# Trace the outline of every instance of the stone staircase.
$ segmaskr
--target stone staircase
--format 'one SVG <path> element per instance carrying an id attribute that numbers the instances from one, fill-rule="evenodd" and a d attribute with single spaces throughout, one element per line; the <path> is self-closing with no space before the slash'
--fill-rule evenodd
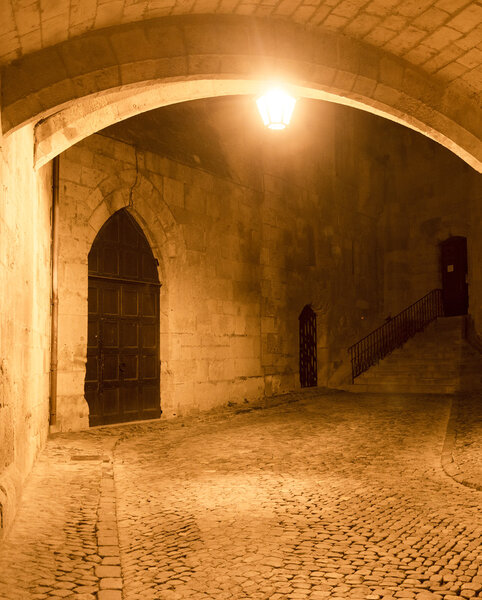
<path id="1" fill-rule="evenodd" d="M 462 391 L 482 390 L 482 355 L 465 340 L 465 316 L 439 318 L 427 326 L 425 330 L 418 333 L 400 348 L 394 351 L 378 363 L 356 378 L 352 385 L 344 386 L 344 389 L 355 392 L 450 394 Z"/>

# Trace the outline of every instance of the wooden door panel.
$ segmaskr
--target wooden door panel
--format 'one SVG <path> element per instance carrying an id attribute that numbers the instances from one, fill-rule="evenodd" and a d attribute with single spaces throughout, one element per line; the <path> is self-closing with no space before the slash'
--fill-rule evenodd
<path id="1" fill-rule="evenodd" d="M 142 292 L 142 315 L 145 317 L 150 316 L 154 317 L 156 314 L 156 296 L 154 291 L 147 291 Z"/>
<path id="2" fill-rule="evenodd" d="M 103 244 L 99 245 L 107 245 L 111 244 L 116 245 L 119 243 L 119 224 L 118 219 L 109 219 L 103 227 L 101 231 Z"/>
<path id="3" fill-rule="evenodd" d="M 128 222 L 124 221 L 120 224 L 120 234 L 124 243 L 124 247 L 129 247 L 133 248 L 137 250 L 139 248 L 140 242 L 138 232 L 133 229 Z"/>
<path id="4" fill-rule="evenodd" d="M 99 309 L 99 301 L 98 303 L 99 289 L 94 285 L 88 285 L 88 314 L 97 314 Z"/>
<path id="5" fill-rule="evenodd" d="M 119 354 L 107 354 L 104 352 L 102 363 L 102 376 L 104 383 L 113 382 L 117 382 L 119 379 Z"/>
<path id="6" fill-rule="evenodd" d="M 119 415 L 119 387 L 113 388 L 104 388 L 102 396 L 102 407 L 103 415 L 110 416 L 115 416 Z"/>
<path id="7" fill-rule="evenodd" d="M 111 319 L 101 319 L 101 331 L 102 343 L 104 348 L 119 348 L 119 322 L 115 321 Z"/>
<path id="8" fill-rule="evenodd" d="M 156 341 L 157 336 L 153 325 L 149 324 L 142 324 L 140 330 L 140 335 L 141 347 L 145 349 L 148 348 L 156 348 Z"/>
<path id="9" fill-rule="evenodd" d="M 141 408 L 139 399 L 141 395 L 141 391 L 137 384 L 131 385 L 125 384 L 120 390 L 120 402 L 123 419 L 124 421 L 137 420 L 139 419 L 138 415 L 143 413 Z"/>
<path id="10" fill-rule="evenodd" d="M 110 275 L 114 276 L 119 273 L 119 266 L 118 255 L 109 248 L 104 248 L 102 252 L 102 270 L 106 275 Z"/>
<path id="11" fill-rule="evenodd" d="M 89 404 L 91 425 L 95 425 L 158 417 L 160 413 L 159 356 L 159 288 L 156 265 L 148 244 L 143 235 L 125 211 L 119 211 L 105 225 L 94 242 L 89 258 L 89 323 L 85 391 L 85 396 Z M 137 281 L 141 276 L 146 279 Z"/>
<path id="12" fill-rule="evenodd" d="M 156 265 L 152 261 L 150 257 L 146 252 L 141 255 L 141 260 L 140 275 L 142 279 L 147 281 L 152 280 L 152 278 L 157 276 L 157 272 Z"/>
<path id="13" fill-rule="evenodd" d="M 108 284 L 108 286 L 101 290 L 100 305 L 99 312 L 105 315 L 118 315 L 120 306 L 119 298 L 120 294 L 120 289 L 112 284 Z"/>
<path id="14" fill-rule="evenodd" d="M 121 314 L 124 316 L 137 316 L 139 313 L 139 290 L 132 287 L 133 286 L 124 285 L 122 288 L 122 301 Z"/>
<path id="15" fill-rule="evenodd" d="M 138 324 L 136 321 L 132 321 L 122 320 L 120 323 L 120 346 L 122 349 L 129 348 L 133 348 L 133 349 L 138 347 Z"/>
<path id="16" fill-rule="evenodd" d="M 466 238 L 459 236 L 455 236 L 441 243 L 441 255 L 442 277 L 444 312 L 445 316 L 451 316 L 467 314 L 468 308 L 468 286 L 466 282 L 467 268 L 467 245 Z"/>
<path id="17" fill-rule="evenodd" d="M 146 355 L 144 354 L 141 358 L 141 376 L 143 380 L 150 379 L 154 379 L 158 376 L 157 369 L 157 363 L 155 355 Z"/>
<path id="18" fill-rule="evenodd" d="M 121 263 L 122 267 L 120 272 L 120 276 L 129 279 L 138 279 L 140 274 L 139 273 L 139 265 L 138 252 L 131 250 L 125 250 L 122 255 L 122 259 Z"/>
<path id="19" fill-rule="evenodd" d="M 153 415 L 156 410 L 157 396 L 157 388 L 155 385 L 151 385 L 145 384 L 142 390 L 143 412 L 149 414 Z M 154 418 L 156 417 L 150 416 L 147 418 Z"/>
<path id="20" fill-rule="evenodd" d="M 124 353 L 120 355 L 120 362 L 121 376 L 124 381 L 133 380 L 137 381 L 139 379 L 138 360 L 138 354 L 126 354 Z"/>

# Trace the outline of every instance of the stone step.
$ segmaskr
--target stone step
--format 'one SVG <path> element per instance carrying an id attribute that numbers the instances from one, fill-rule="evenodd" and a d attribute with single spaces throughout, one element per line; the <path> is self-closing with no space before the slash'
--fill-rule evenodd
<path id="1" fill-rule="evenodd" d="M 342 388 L 352 392 L 409 393 L 450 394 L 466 389 L 482 389 L 482 356 L 464 340 L 465 322 L 464 316 L 439 319 L 432 323 L 423 331 L 417 334 L 403 346 L 395 350 L 357 378 L 354 383 Z"/>
<path id="2" fill-rule="evenodd" d="M 419 380 L 424 380 L 450 382 L 460 381 L 460 375 L 448 376 L 439 376 L 435 374 L 423 374 L 419 375 L 415 374 L 392 374 L 386 375 L 377 373 L 372 375 L 359 376 L 355 379 L 360 382 L 377 381 L 383 381 L 387 380 L 392 381 L 408 381 L 412 382 L 414 379 Z"/>
<path id="3" fill-rule="evenodd" d="M 418 352 L 410 352 L 408 349 L 407 352 L 393 352 L 389 354 L 382 360 L 388 364 L 392 361 L 397 363 L 402 357 L 408 363 L 412 362 L 415 364 L 426 361 L 427 355 L 429 355 L 432 361 L 436 361 L 442 364 L 449 364 L 455 360 L 459 360 L 461 356 L 466 356 L 473 359 L 477 358 L 477 354 L 473 354 L 464 350 L 461 350 L 457 352 L 443 352 L 445 353 L 437 352 L 429 352 L 424 348 L 420 348 Z"/>
<path id="4" fill-rule="evenodd" d="M 392 385 L 379 383 L 380 384 L 355 384 L 340 386 L 341 389 L 355 393 L 382 393 L 417 394 L 452 394 L 460 390 L 456 385 L 435 385 L 409 384 L 405 385 L 399 384 Z"/>
<path id="5" fill-rule="evenodd" d="M 426 367 L 430 368 L 433 370 L 447 370 L 457 372 L 460 370 L 461 358 L 463 357 L 458 357 L 457 360 L 445 361 L 433 361 L 431 356 L 427 356 L 416 361 L 413 359 L 407 360 L 402 355 L 397 359 L 386 360 L 388 359 L 382 359 L 377 363 L 371 366 L 388 370 L 393 369 L 398 369 L 400 365 L 403 365 L 407 371 L 424 369 Z M 469 364 L 473 364 L 471 360 Z M 464 364 L 465 360 L 461 363 Z"/>
<path id="6" fill-rule="evenodd" d="M 446 384 L 452 384 L 457 385 L 460 380 L 460 377 L 454 376 L 455 377 L 419 376 L 408 376 L 404 375 L 394 376 L 389 376 L 385 377 L 377 374 L 378 375 L 368 376 L 363 378 L 359 377 L 354 380 L 358 383 L 363 384 L 373 383 L 374 384 L 386 382 L 389 383 L 405 383 L 409 384 L 414 382 L 414 378 L 417 383 L 437 384 L 438 383 L 445 385 Z"/>
<path id="7" fill-rule="evenodd" d="M 444 357 L 448 357 L 461 354 L 460 353 L 465 351 L 465 343 L 461 344 L 457 347 L 454 347 L 453 344 L 439 340 L 437 344 L 430 345 L 426 344 L 420 344 L 416 346 L 405 346 L 405 347 L 396 349 L 386 356 L 392 356 L 402 354 L 402 353 L 407 356 L 417 357 L 425 352 L 429 352 L 435 356 Z"/>
<path id="8" fill-rule="evenodd" d="M 377 367 L 375 364 L 372 368 L 360 375 L 361 378 L 371 371 L 379 373 L 384 376 L 396 375 L 419 376 L 433 375 L 450 376 L 460 376 L 461 374 L 476 373 L 482 371 L 482 365 L 477 363 L 473 364 L 466 364 L 460 365 L 456 368 L 452 365 L 446 368 L 442 366 L 439 368 L 432 365 L 421 365 L 413 366 L 402 363 L 399 366 L 395 365 L 390 366 L 381 364 Z"/>
<path id="9" fill-rule="evenodd" d="M 482 356 L 473 355 L 465 352 L 449 359 L 445 358 L 443 359 L 434 357 L 428 353 L 418 358 L 401 355 L 395 356 L 391 355 L 379 361 L 379 365 L 395 366 L 402 362 L 408 366 L 416 368 L 427 364 L 434 365 L 434 367 L 447 368 L 459 368 L 458 365 L 463 364 L 482 364 Z"/>

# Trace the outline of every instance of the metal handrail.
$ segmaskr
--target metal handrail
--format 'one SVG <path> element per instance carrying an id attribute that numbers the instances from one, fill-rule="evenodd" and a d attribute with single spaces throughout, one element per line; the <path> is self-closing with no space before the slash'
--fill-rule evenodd
<path id="1" fill-rule="evenodd" d="M 434 289 L 392 318 L 387 319 L 385 323 L 357 342 L 348 349 L 351 355 L 352 375 L 352 380 L 397 348 L 401 346 L 416 333 L 422 330 L 432 321 L 444 313 L 441 289 Z"/>

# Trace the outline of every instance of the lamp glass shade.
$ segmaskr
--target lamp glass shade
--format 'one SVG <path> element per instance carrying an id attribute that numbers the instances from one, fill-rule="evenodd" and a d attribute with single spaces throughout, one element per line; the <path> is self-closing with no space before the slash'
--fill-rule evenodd
<path id="1" fill-rule="evenodd" d="M 289 123 L 297 100 L 282 90 L 278 88 L 269 91 L 261 97 L 257 99 L 257 106 L 263 121 L 264 125 L 271 129 L 280 130 L 285 128 Z"/>

